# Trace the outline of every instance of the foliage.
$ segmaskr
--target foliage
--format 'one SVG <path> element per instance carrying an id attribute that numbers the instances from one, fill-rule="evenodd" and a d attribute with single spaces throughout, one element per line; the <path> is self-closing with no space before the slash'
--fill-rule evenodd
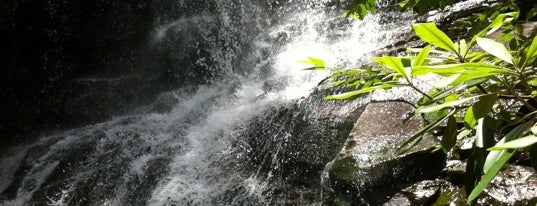
<path id="1" fill-rule="evenodd" d="M 523 4 L 530 5 L 532 0 L 497 0 L 490 8 L 471 16 L 457 20 L 454 24 L 453 30 L 460 30 L 470 35 L 474 35 L 485 28 L 488 19 L 495 19 L 500 14 L 520 10 L 518 4 Z M 398 10 L 413 11 L 417 12 L 421 14 L 436 9 L 443 9 L 450 5 L 458 2 L 461 0 L 402 0 L 395 4 L 395 6 Z M 344 14 L 345 18 L 351 16 L 357 19 L 363 19 L 369 13 L 375 13 L 376 0 L 350 0 L 352 1 L 347 8 L 347 10 Z M 537 15 L 537 7 L 527 11 L 525 18 L 527 20 L 535 18 Z"/>
<path id="2" fill-rule="evenodd" d="M 439 0 L 435 1 L 427 0 L 403 0 L 397 4 L 397 7 L 402 10 L 409 10 L 413 9 L 421 13 L 433 9 L 443 8 L 455 2 L 455 0 Z M 356 19 L 363 19 L 369 13 L 375 13 L 376 0 L 352 0 L 352 3 L 348 6 L 347 10 L 344 14 L 345 17 L 353 16 Z"/>
<path id="3" fill-rule="evenodd" d="M 334 73 L 322 83 L 329 83 L 333 86 L 345 86 L 353 90 L 325 98 L 329 100 L 341 100 L 353 98 L 366 93 L 397 87 L 409 87 L 423 96 L 417 103 L 414 117 L 421 116 L 427 124 L 400 147 L 400 152 L 406 152 L 418 143 L 430 132 L 439 128 L 443 128 L 439 149 L 448 152 L 459 146 L 462 138 L 471 137 L 475 139 L 471 154 L 468 160 L 465 182 L 466 188 L 469 192 L 468 203 L 472 204 L 501 169 L 506 164 L 516 151 L 529 150 L 533 162 L 537 162 L 537 103 L 536 99 L 537 91 L 537 36 L 526 37 L 520 31 L 518 22 L 519 12 L 510 12 L 495 15 L 495 19 L 486 27 L 467 40 L 454 41 L 450 38 L 433 23 L 420 23 L 412 25 L 416 35 L 429 44 L 423 48 L 409 48 L 405 57 L 383 56 L 374 58 L 376 65 L 353 69 L 327 68 L 321 59 L 311 58 L 304 62 L 313 65 L 312 70 L 327 69 Z M 486 35 L 498 30 L 502 31 L 499 40 L 488 39 Z M 426 90 L 419 86 L 424 83 L 431 85 L 432 89 Z"/>
<path id="4" fill-rule="evenodd" d="M 348 8 L 344 15 L 346 17 L 352 16 L 356 19 L 364 19 L 368 12 L 373 13 L 375 12 L 376 2 L 376 0 L 354 0 Z"/>
<path id="5" fill-rule="evenodd" d="M 407 10 L 413 9 L 419 11 L 417 12 L 423 13 L 432 9 L 436 9 L 443 8 L 456 2 L 454 1 L 456 0 L 438 0 L 434 1 L 428 0 L 404 0 L 397 4 L 399 8 Z"/>

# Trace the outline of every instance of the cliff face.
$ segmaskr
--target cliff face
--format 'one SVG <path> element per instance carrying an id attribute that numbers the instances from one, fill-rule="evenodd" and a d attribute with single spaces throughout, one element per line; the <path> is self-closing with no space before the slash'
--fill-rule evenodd
<path id="1" fill-rule="evenodd" d="M 85 76 L 93 76 L 98 73 L 103 76 L 116 76 L 134 71 L 139 54 L 138 49 L 147 38 L 153 18 L 150 5 L 145 1 L 108 1 L 104 0 L 82 1 L 67 1 L 47 0 L 45 1 L 4 1 L 0 6 L 0 33 L 3 37 L 0 51 L 1 55 L 2 75 L 0 75 L 0 93 L 2 101 L 0 105 L 0 125 L 2 134 L 12 134 L 25 133 L 37 128 L 53 128 L 58 124 L 64 125 L 75 124 L 86 121 L 76 117 L 79 113 L 78 109 L 65 109 L 66 100 L 77 93 L 67 86 L 75 79 Z M 96 116 L 92 121 L 101 118 Z"/>
<path id="2" fill-rule="evenodd" d="M 185 86 L 207 83 L 222 73 L 215 62 L 225 54 L 236 54 L 228 60 L 237 68 L 251 68 L 251 65 L 236 65 L 244 59 L 238 54 L 249 49 L 248 40 L 259 34 L 258 28 L 247 28 L 243 25 L 224 25 L 227 20 L 219 13 L 228 13 L 239 19 L 247 16 L 246 21 L 271 22 L 271 18 L 264 16 L 263 12 L 250 8 L 246 14 L 235 14 L 228 5 L 244 5 L 240 2 L 158 0 L 149 2 L 145 1 L 78 0 L 70 1 L 49 0 L 39 1 L 25 1 L 19 0 L 0 3 L 0 34 L 5 37 L 0 45 L 2 72 L 0 79 L 0 97 L 4 100 L 0 104 L 0 139 L 14 139 L 32 132 L 99 122 L 111 116 L 131 112 L 135 107 L 149 104 L 160 92 Z M 269 2 L 260 1 L 250 4 L 268 8 Z M 221 52 L 221 56 L 216 55 L 215 51 Z M 223 27 L 231 29 L 222 32 Z"/>

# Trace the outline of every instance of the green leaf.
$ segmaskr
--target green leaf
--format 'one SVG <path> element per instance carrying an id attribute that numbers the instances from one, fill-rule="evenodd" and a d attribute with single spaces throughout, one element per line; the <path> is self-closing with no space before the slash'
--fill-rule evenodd
<path id="1" fill-rule="evenodd" d="M 471 101 L 481 97 L 485 95 L 478 95 L 476 96 L 469 97 L 467 98 L 461 99 L 454 101 L 444 103 L 439 105 L 424 107 L 418 107 L 416 111 L 418 113 L 429 113 L 433 112 L 446 108 L 451 107 L 458 106 L 469 101 Z"/>
<path id="2" fill-rule="evenodd" d="M 434 73 L 439 75 L 446 76 L 455 74 L 460 73 L 465 73 L 475 71 L 480 73 L 484 72 L 488 74 L 517 74 L 505 68 L 493 65 L 480 63 L 461 63 L 459 64 L 445 64 L 441 65 L 423 66 L 418 66 L 413 69 L 413 76 L 428 74 L 429 73 Z"/>
<path id="3" fill-rule="evenodd" d="M 418 23 L 420 24 L 416 24 L 412 25 L 413 28 L 417 36 L 421 38 L 422 40 L 431 44 L 435 46 L 452 52 L 457 53 L 457 50 L 452 40 L 443 32 L 439 29 L 437 27 L 434 23 Z"/>
<path id="4" fill-rule="evenodd" d="M 478 119 L 480 119 L 484 117 L 491 111 L 493 106 L 498 98 L 498 94 L 493 93 L 495 94 L 490 94 L 482 96 L 479 101 L 474 104 L 468 109 L 464 118 L 465 126 L 469 127 L 467 128 L 472 128 L 476 124 Z"/>
<path id="5" fill-rule="evenodd" d="M 426 59 L 429 54 L 431 47 L 432 46 L 428 45 L 422 49 L 418 54 L 414 60 L 413 65 L 413 67 L 417 66 L 421 66 L 425 63 Z"/>
<path id="6" fill-rule="evenodd" d="M 481 148 L 485 149 L 494 145 L 494 134 L 495 120 L 488 116 L 484 116 L 486 117 L 481 118 L 478 120 L 478 124 L 476 129 L 476 133 L 475 146 Z"/>
<path id="7" fill-rule="evenodd" d="M 530 152 L 530 158 L 531 166 L 535 169 L 537 170 L 537 144 L 534 144 L 530 149 L 529 154 Z"/>
<path id="8" fill-rule="evenodd" d="M 430 124 L 424 127 L 417 132 L 411 137 L 399 146 L 398 151 L 399 149 L 399 154 L 402 154 L 410 150 L 414 147 L 423 139 L 423 135 L 428 132 L 432 129 L 438 127 L 441 123 L 445 121 L 454 114 L 456 110 L 452 110 L 451 112 L 442 118 L 438 118 L 437 120 Z"/>
<path id="9" fill-rule="evenodd" d="M 402 76 L 406 78 L 408 77 L 404 66 L 400 58 L 396 57 L 386 56 L 382 56 L 384 57 L 375 57 L 374 60 L 375 61 L 381 64 L 385 65 Z"/>
<path id="10" fill-rule="evenodd" d="M 313 71 L 324 71 L 329 70 L 325 67 L 309 67 L 302 70 Z"/>
<path id="11" fill-rule="evenodd" d="M 469 59 L 468 62 L 482 62 L 482 60 L 488 57 L 487 53 L 483 52 L 472 52 L 468 54 L 467 54 L 466 58 Z"/>
<path id="12" fill-rule="evenodd" d="M 436 88 L 443 88 L 451 84 L 455 81 L 460 77 L 460 74 L 453 74 L 455 75 L 448 76 L 440 79 L 433 82 L 433 86 Z"/>
<path id="13" fill-rule="evenodd" d="M 530 21 L 529 20 L 537 15 L 537 7 L 535 7 L 529 11 L 526 15 L 526 21 Z"/>
<path id="14" fill-rule="evenodd" d="M 471 106 L 474 107 L 474 112 L 473 110 L 474 116 L 478 119 L 479 119 L 487 115 L 492 109 L 497 100 L 499 95 L 497 93 L 493 93 L 491 94 L 487 94 L 481 97 L 479 101 L 475 103 L 475 104 Z"/>
<path id="15" fill-rule="evenodd" d="M 478 34 L 479 37 L 486 36 L 484 35 L 489 35 L 496 31 L 502 26 L 505 21 L 504 21 L 507 17 L 511 17 L 510 16 L 509 14 L 499 14 L 489 26 L 483 30 L 481 35 Z"/>
<path id="16" fill-rule="evenodd" d="M 367 14 L 368 9 L 367 9 L 365 5 L 359 5 L 357 8 L 355 15 L 354 13 L 354 18 L 357 20 L 361 20 L 365 18 Z"/>
<path id="17" fill-rule="evenodd" d="M 507 142 L 503 144 L 497 145 L 488 149 L 489 150 L 494 150 L 513 149 L 518 149 L 525 148 L 534 144 L 537 143 L 537 136 L 531 135 L 529 136 L 523 137 L 518 139 Z"/>
<path id="18" fill-rule="evenodd" d="M 375 5 L 376 1 L 374 0 L 353 0 L 352 4 L 348 7 L 346 12 L 344 13 L 344 17 L 348 17 L 352 15 L 356 20 L 360 20 L 365 18 L 368 12 L 374 13 L 375 11 Z"/>
<path id="19" fill-rule="evenodd" d="M 451 95 L 455 93 L 461 89 L 468 88 L 470 88 L 474 86 L 482 83 L 486 81 L 483 79 L 475 79 L 477 80 L 466 81 L 464 85 L 460 85 L 454 86 L 442 91 L 441 92 L 434 95 L 433 96 L 432 102 L 436 102 L 446 98 Z"/>
<path id="20" fill-rule="evenodd" d="M 537 206 L 537 197 L 533 197 L 535 198 L 530 199 L 528 203 L 528 206 Z"/>
<path id="21" fill-rule="evenodd" d="M 477 38 L 477 43 L 482 49 L 491 54 L 504 61 L 508 63 L 513 64 L 513 58 L 507 49 L 504 45 L 495 41 L 491 39 L 485 38 Z"/>
<path id="22" fill-rule="evenodd" d="M 472 130 L 468 129 L 463 129 L 462 131 L 457 134 L 457 140 L 459 140 L 471 134 L 472 132 Z"/>
<path id="23" fill-rule="evenodd" d="M 496 71 L 481 71 L 483 72 L 477 71 L 470 71 L 463 73 L 454 81 L 449 85 L 455 86 L 464 83 L 465 83 L 471 80 L 483 79 L 487 80 L 488 79 L 492 79 L 498 74 L 503 74 L 501 73 L 496 73 Z"/>
<path id="24" fill-rule="evenodd" d="M 461 41 L 455 43 L 455 45 L 459 54 L 464 55 L 468 52 L 468 45 L 464 39 L 463 40 L 459 40 Z"/>
<path id="25" fill-rule="evenodd" d="M 505 42 L 510 42 L 515 38 L 515 34 L 513 33 L 500 33 L 497 38 L 496 40 L 498 41 Z"/>
<path id="26" fill-rule="evenodd" d="M 448 120 L 448 122 L 444 130 L 441 143 L 443 151 L 446 153 L 454 147 L 457 141 L 457 128 L 458 130 L 456 118 L 452 116 L 450 116 Z"/>
<path id="27" fill-rule="evenodd" d="M 477 184 L 468 197 L 468 204 L 478 197 L 505 164 L 512 156 L 516 150 L 510 149 L 506 149 L 508 150 L 491 151 L 487 156 L 483 169 L 484 174 L 481 178 L 480 182 Z M 523 132 L 530 124 L 526 123 L 519 126 L 512 130 L 501 140 L 499 144 L 501 144 L 506 141 L 519 138 Z"/>
<path id="28" fill-rule="evenodd" d="M 501 25 L 507 24 L 514 20 L 518 19 L 519 13 L 517 12 L 512 12 L 508 13 L 503 13 L 496 16 L 492 23 L 488 25 L 488 26 L 473 37 L 470 43 L 470 47 L 474 45 L 476 40 L 476 38 L 481 37 L 492 34 L 492 33 L 496 31 L 500 28 L 503 26 Z"/>
<path id="29" fill-rule="evenodd" d="M 528 65 L 532 63 L 534 63 L 533 62 L 537 56 L 537 35 L 532 41 L 532 43 L 528 49 L 526 53 L 526 59 L 527 63 L 526 64 Z M 536 8 L 537 10 L 537 7 Z"/>
<path id="30" fill-rule="evenodd" d="M 308 57 L 308 60 L 302 60 L 298 62 L 301 63 L 307 64 L 311 65 L 314 65 L 316 67 L 323 67 L 325 66 L 325 62 L 321 59 L 312 57 Z"/>
<path id="31" fill-rule="evenodd" d="M 514 128 L 497 143 L 496 146 L 504 144 L 505 142 L 517 139 L 521 136 L 525 130 L 527 130 L 530 123 L 524 123 Z M 497 159 L 500 159 L 500 156 L 504 153 L 508 151 L 509 150 L 493 150 L 495 151 L 491 151 L 487 157 L 487 160 L 483 168 L 483 172 L 488 172 L 494 165 Z"/>
<path id="32" fill-rule="evenodd" d="M 505 152 L 498 156 L 498 158 L 494 160 L 493 164 L 489 170 L 489 171 L 484 174 L 479 182 L 474 188 L 468 197 L 468 204 L 471 204 L 472 201 L 479 196 L 482 192 L 489 184 L 499 171 L 511 157 L 513 155 L 514 151 L 515 150 L 501 150 Z M 487 162 L 489 161 L 487 157 Z"/>
<path id="33" fill-rule="evenodd" d="M 445 83 L 452 81 L 448 84 L 452 86 L 457 86 L 461 84 L 480 79 L 485 78 L 492 78 L 496 75 L 501 74 L 505 74 L 516 75 L 515 73 L 505 68 L 499 67 L 492 65 L 477 63 L 465 63 L 461 64 L 452 64 L 444 65 L 426 66 L 422 66 L 414 68 L 414 74 L 419 75 L 429 73 L 434 73 L 443 76 L 451 77 L 442 81 Z M 452 76 L 458 74 L 458 76 L 455 80 Z"/>
<path id="34" fill-rule="evenodd" d="M 438 50 L 431 48 L 432 49 L 428 52 L 431 54 L 436 54 L 440 56 L 448 56 L 452 54 L 451 52 L 446 51 L 442 50 Z M 409 53 L 413 52 L 414 53 L 418 53 L 422 51 L 424 49 L 422 48 L 410 48 L 410 47 L 406 49 L 406 52 Z M 431 57 L 430 55 L 429 57 Z"/>
<path id="35" fill-rule="evenodd" d="M 465 187 L 466 191 L 472 191 L 479 182 L 481 176 L 488 152 L 486 148 L 493 146 L 494 142 L 494 134 L 495 126 L 494 119 L 487 116 L 478 120 L 478 124 L 476 128 L 475 140 L 471 149 L 470 155 L 467 161 L 466 173 L 464 177 Z"/>
<path id="36" fill-rule="evenodd" d="M 345 100 L 353 97 L 359 95 L 372 92 L 376 90 L 383 89 L 387 89 L 392 87 L 395 85 L 389 84 L 384 84 L 380 85 L 368 87 L 367 87 L 357 90 L 340 94 L 335 95 L 331 95 L 324 98 L 326 100 Z"/>
<path id="37" fill-rule="evenodd" d="M 477 120 L 480 118 L 477 118 L 474 116 L 473 107 L 470 107 L 466 112 L 464 119 L 464 123 L 467 128 L 472 128 L 477 124 Z"/>

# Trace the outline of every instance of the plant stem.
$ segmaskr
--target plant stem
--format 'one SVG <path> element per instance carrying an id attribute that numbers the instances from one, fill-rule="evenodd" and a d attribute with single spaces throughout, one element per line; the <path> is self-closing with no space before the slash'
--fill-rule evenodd
<path id="1" fill-rule="evenodd" d="M 515 99 L 517 98 L 513 95 L 500 94 L 499 97 L 499 98 L 508 99 Z M 525 99 L 531 99 L 534 97 L 527 95 L 522 95 L 524 96 L 519 95 L 520 98 Z"/>
<path id="2" fill-rule="evenodd" d="M 534 106 L 530 104 L 522 98 L 517 94 L 515 92 L 515 99 L 523 103 L 526 107 L 532 111 L 537 111 L 537 110 Z"/>
<path id="3" fill-rule="evenodd" d="M 523 86 L 529 91 L 531 92 L 532 90 L 531 86 L 529 84 L 526 80 L 526 78 L 524 74 L 524 71 L 521 69 L 519 72 L 518 76 L 519 76 L 520 81 L 521 81 Z"/>
<path id="4" fill-rule="evenodd" d="M 415 86 L 411 80 L 408 76 L 406 76 L 404 77 L 407 82 L 408 82 L 408 86 L 409 86 L 413 89 L 429 99 L 430 100 L 434 99 L 433 98 Z"/>
<path id="5" fill-rule="evenodd" d="M 530 104 L 526 101 L 514 90 L 512 86 L 507 83 L 506 81 L 502 81 L 503 84 L 507 87 L 509 91 L 515 99 L 523 104 L 530 110 L 533 112 L 537 110 L 534 106 Z"/>
<path id="6" fill-rule="evenodd" d="M 475 86 L 483 93 L 486 94 L 488 94 L 488 93 L 485 88 L 482 87 L 481 84 L 479 84 Z"/>
<path id="7" fill-rule="evenodd" d="M 531 86 L 530 86 L 526 80 L 526 78 L 524 74 L 527 62 L 527 58 L 523 63 L 520 68 L 517 68 L 515 65 L 516 72 L 517 70 L 518 77 L 522 83 L 522 84 L 527 90 L 531 92 L 532 90 Z"/>
<path id="8" fill-rule="evenodd" d="M 433 98 L 421 90 L 411 83 L 409 83 L 409 85 L 407 86 L 409 86 L 416 91 L 426 97 L 430 100 L 434 99 Z"/>

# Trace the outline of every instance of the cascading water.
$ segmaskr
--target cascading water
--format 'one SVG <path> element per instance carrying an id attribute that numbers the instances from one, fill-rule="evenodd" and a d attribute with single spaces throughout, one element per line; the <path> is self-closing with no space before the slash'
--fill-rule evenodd
<path id="1" fill-rule="evenodd" d="M 181 16 L 162 11 L 162 18 L 157 20 L 153 38 L 149 41 L 159 56 L 164 54 L 170 68 L 169 74 L 181 76 L 185 81 L 180 88 L 162 93 L 152 105 L 142 107 L 139 113 L 114 118 L 105 122 L 80 128 L 44 135 L 33 142 L 12 148 L 0 159 L 0 204 L 5 205 L 234 205 L 313 204 L 321 202 L 319 184 L 322 167 L 339 148 L 345 140 L 333 141 L 349 119 L 354 109 L 360 106 L 360 102 L 348 103 L 323 102 L 320 98 L 325 94 L 315 90 L 317 83 L 326 75 L 300 70 L 306 66 L 296 62 L 311 56 L 322 57 L 329 64 L 355 65 L 367 62 L 370 58 L 369 53 L 388 44 L 408 22 L 408 18 L 400 18 L 390 24 L 379 24 L 383 19 L 393 14 L 380 13 L 358 22 L 341 18 L 342 7 L 332 1 L 253 1 L 247 2 L 206 0 L 207 9 L 197 1 L 175 1 L 167 6 L 161 6 L 160 10 L 185 11 Z M 308 165 L 307 161 L 315 162 L 314 166 Z"/>

